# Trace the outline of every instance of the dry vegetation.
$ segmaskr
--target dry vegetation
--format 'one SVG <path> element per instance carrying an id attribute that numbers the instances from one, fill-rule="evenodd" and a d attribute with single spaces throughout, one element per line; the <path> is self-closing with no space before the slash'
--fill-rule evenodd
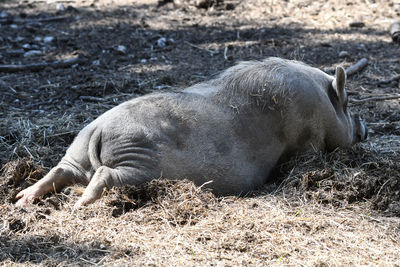
<path id="1" fill-rule="evenodd" d="M 35 72 L 0 73 L 0 162 L 2 169 L 0 180 L 0 261 L 2 265 L 53 265 L 214 266 L 368 266 L 400 266 L 400 108 L 398 98 L 377 102 L 377 97 L 387 97 L 399 94 L 399 80 L 385 81 L 400 74 L 399 45 L 392 42 L 388 30 L 391 21 L 400 17 L 400 5 L 395 1 L 261 1 L 209 1 L 215 5 L 205 10 L 183 0 L 158 6 L 156 1 L 56 1 L 0 1 L 0 13 L 5 10 L 8 16 L 0 18 L 0 64 L 26 64 L 66 59 L 79 55 L 83 62 L 66 68 L 48 68 Z M 240 60 L 259 59 L 268 56 L 277 56 L 300 60 L 329 72 L 337 65 L 349 66 L 362 57 L 369 58 L 368 68 L 350 78 L 348 88 L 353 101 L 352 110 L 361 114 L 366 120 L 370 129 L 370 140 L 348 150 L 338 150 L 328 154 L 306 154 L 277 169 L 278 180 L 245 197 L 216 198 L 213 194 L 186 181 L 154 181 L 143 185 L 110 190 L 96 203 L 81 210 L 71 209 L 84 188 L 76 186 L 46 196 L 32 206 L 23 209 L 14 207 L 16 193 L 39 179 L 60 159 L 73 138 L 82 127 L 104 111 L 127 99 L 153 91 L 183 87 L 206 78 Z M 39 56 L 23 57 L 25 43 L 43 52 Z M 54 41 L 46 43 L 34 37 L 54 36 Z M 353 22 L 363 22 L 363 27 L 349 27 Z M 42 22 L 58 16 L 65 17 L 58 21 Z M 347 56 L 339 57 L 340 51 L 347 51 Z M 62 3 L 66 9 L 57 8 Z"/>

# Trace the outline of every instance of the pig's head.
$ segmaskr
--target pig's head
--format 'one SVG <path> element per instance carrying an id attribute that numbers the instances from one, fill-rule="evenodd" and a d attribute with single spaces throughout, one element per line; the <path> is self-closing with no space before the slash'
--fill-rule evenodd
<path id="1" fill-rule="evenodd" d="M 332 103 L 336 110 L 337 115 L 342 122 L 345 129 L 344 129 L 347 133 L 346 135 L 350 138 L 347 143 L 354 144 L 362 141 L 367 138 L 368 132 L 365 122 L 357 115 L 352 115 L 348 108 L 348 98 L 347 93 L 345 89 L 346 79 L 346 74 L 345 70 L 341 67 L 336 67 L 336 74 L 334 79 L 332 82 L 332 86 L 333 90 L 336 95 L 333 99 L 331 98 Z"/>

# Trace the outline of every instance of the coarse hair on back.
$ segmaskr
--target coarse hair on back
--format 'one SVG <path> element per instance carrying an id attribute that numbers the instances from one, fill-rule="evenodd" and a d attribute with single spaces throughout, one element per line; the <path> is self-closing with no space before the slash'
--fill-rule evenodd
<path id="1" fill-rule="evenodd" d="M 307 65 L 296 61 L 292 61 L 273 57 L 260 61 L 243 61 L 236 65 L 229 68 L 207 83 L 220 89 L 217 91 L 216 100 L 221 103 L 225 103 L 240 112 L 241 110 L 252 111 L 260 110 L 264 111 L 271 110 L 282 109 L 290 98 L 290 89 L 286 83 L 292 71 L 289 66 L 293 64 Z"/>

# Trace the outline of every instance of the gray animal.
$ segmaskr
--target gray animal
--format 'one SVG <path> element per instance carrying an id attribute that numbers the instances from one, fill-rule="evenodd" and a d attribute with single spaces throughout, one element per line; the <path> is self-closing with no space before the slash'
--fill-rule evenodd
<path id="1" fill-rule="evenodd" d="M 257 188 L 273 177 L 269 177 L 271 170 L 278 164 L 287 160 L 295 154 L 309 150 L 332 150 L 338 147 L 347 147 L 367 138 L 366 125 L 356 116 L 351 115 L 347 107 L 348 98 L 345 90 L 346 74 L 342 67 L 337 67 L 335 77 L 299 62 L 275 58 L 268 58 L 262 61 L 243 62 L 226 70 L 212 80 L 192 86 L 180 92 L 156 93 L 136 98 L 121 104 L 106 112 L 88 125 L 78 134 L 59 164 L 40 180 L 17 195 L 17 205 L 22 206 L 55 189 L 60 189 L 70 184 L 81 183 L 88 186 L 74 207 L 79 207 L 92 203 L 101 197 L 103 189 L 138 184 L 160 177 L 175 179 L 187 178 L 200 185 L 212 180 L 208 185 L 216 194 L 241 194 Z"/>

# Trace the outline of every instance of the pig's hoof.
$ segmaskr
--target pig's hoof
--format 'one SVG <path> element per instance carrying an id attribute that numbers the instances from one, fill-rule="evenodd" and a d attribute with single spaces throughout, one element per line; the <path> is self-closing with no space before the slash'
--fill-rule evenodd
<path id="1" fill-rule="evenodd" d="M 79 209 L 84 207 L 85 205 L 81 200 L 80 198 L 75 204 L 74 207 L 74 209 Z"/>
<path id="2" fill-rule="evenodd" d="M 14 204 L 18 207 L 22 207 L 32 203 L 37 197 L 36 190 L 35 190 L 30 187 L 20 192 L 16 195 L 16 199 L 20 199 Z"/>
<path id="3" fill-rule="evenodd" d="M 84 207 L 85 206 L 94 202 L 94 200 L 92 201 L 89 199 L 82 197 L 75 203 L 74 208 L 75 209 L 79 209 Z"/>

